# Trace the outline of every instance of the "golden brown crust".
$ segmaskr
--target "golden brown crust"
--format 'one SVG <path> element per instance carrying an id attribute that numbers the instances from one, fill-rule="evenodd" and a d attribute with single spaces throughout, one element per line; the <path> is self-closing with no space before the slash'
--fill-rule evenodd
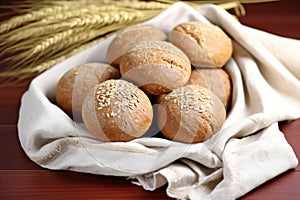
<path id="1" fill-rule="evenodd" d="M 158 123 L 164 136 L 169 139 L 181 142 L 190 143 L 201 142 L 206 140 L 221 129 L 226 117 L 226 111 L 222 103 L 216 95 L 208 89 L 197 85 L 187 85 L 176 89 L 167 95 L 165 97 L 161 102 L 157 114 Z"/>
<path id="2" fill-rule="evenodd" d="M 137 25 L 125 29 L 116 34 L 115 38 L 113 40 L 110 44 L 107 51 L 106 58 L 107 56 L 107 61 L 113 65 L 114 66 L 118 66 L 120 63 L 122 55 L 123 55 L 128 52 L 128 50 L 132 48 L 136 45 L 142 42 L 147 41 L 157 40 L 161 40 L 163 41 L 167 39 L 167 35 L 162 31 L 158 29 L 151 26 L 141 25 Z"/>
<path id="3" fill-rule="evenodd" d="M 183 50 L 191 61 L 192 65 L 199 67 L 203 67 L 220 68 L 224 66 L 231 56 L 233 49 L 231 39 L 227 36 L 223 30 L 216 26 L 211 24 L 199 22 L 186 22 L 176 26 L 170 34 L 168 38 L 171 43 Z"/>
<path id="4" fill-rule="evenodd" d="M 78 69 L 79 68 L 75 67 L 65 73 L 60 79 L 57 85 L 56 90 L 56 104 L 69 115 L 72 116 L 72 101 L 73 87 Z"/>
<path id="5" fill-rule="evenodd" d="M 194 85 L 199 85 L 203 87 L 205 87 L 211 90 L 218 96 L 226 108 L 229 106 L 231 99 L 231 83 L 230 78 L 226 71 L 222 69 L 213 69 L 201 68 L 197 68 L 192 70 L 190 78 L 187 84 Z"/>
<path id="6" fill-rule="evenodd" d="M 152 96 L 151 100 L 152 104 L 160 104 L 161 102 L 168 93 L 165 94 L 155 95 Z"/>
<path id="7" fill-rule="evenodd" d="M 161 41 L 152 41 L 148 42 L 145 42 L 138 45 L 123 56 L 120 65 L 120 71 L 122 75 L 125 79 L 133 82 L 139 86 L 144 91 L 149 94 L 157 95 L 170 92 L 173 89 L 186 84 L 190 75 L 191 71 L 191 66 L 189 60 L 183 52 L 179 49 L 170 43 Z"/>
<path id="8" fill-rule="evenodd" d="M 135 85 L 123 80 L 108 80 L 96 86 L 88 95 L 83 104 L 82 111 L 83 120 L 86 127 L 95 137 L 102 141 L 123 142 L 131 140 L 142 136 L 149 128 L 152 122 L 153 116 L 152 106 L 148 97 L 139 89 Z"/>
<path id="9" fill-rule="evenodd" d="M 152 104 L 158 104 L 157 115 L 157 121 L 163 135 L 168 139 L 187 143 L 203 142 L 221 129 L 226 117 L 225 107 L 229 104 L 231 91 L 231 84 L 228 74 L 221 69 L 231 56 L 232 50 L 231 41 L 219 27 L 198 22 L 188 22 L 176 26 L 169 36 L 169 42 L 165 42 L 167 35 L 158 29 L 148 26 L 134 26 L 119 32 L 110 44 L 107 53 L 107 60 L 120 68 L 122 79 L 114 80 L 110 78 L 120 78 L 119 70 L 109 65 L 109 70 L 97 70 L 93 67 L 89 66 L 75 68 L 62 77 L 57 86 L 57 104 L 70 115 L 82 117 L 84 123 L 88 131 L 100 141 L 125 142 L 143 136 L 150 127 L 153 119 L 153 110 L 148 96 L 152 96 Z M 196 66 L 209 68 L 204 70 L 191 72 L 191 61 Z"/>
<path id="10" fill-rule="evenodd" d="M 76 120 L 81 120 L 81 107 L 85 97 L 92 88 L 99 83 L 109 79 L 115 78 L 119 78 L 120 74 L 118 70 L 111 66 L 107 64 L 99 63 L 88 63 L 72 68 L 61 77 L 57 85 L 56 92 L 56 101 L 57 105 L 61 107 L 68 115 L 72 116 Z"/>

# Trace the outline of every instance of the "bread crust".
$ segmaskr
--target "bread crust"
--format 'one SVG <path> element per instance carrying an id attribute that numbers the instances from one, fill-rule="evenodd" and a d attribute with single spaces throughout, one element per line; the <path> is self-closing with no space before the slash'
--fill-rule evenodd
<path id="1" fill-rule="evenodd" d="M 124 55 L 120 63 L 120 70 L 122 77 L 134 83 L 139 86 L 142 90 L 148 94 L 157 95 L 170 92 L 171 90 L 181 86 L 185 85 L 189 78 L 191 71 L 191 67 L 190 62 L 186 55 L 179 49 L 170 43 L 161 41 L 148 41 L 140 44 L 136 46 Z"/>
<path id="2" fill-rule="evenodd" d="M 183 51 L 189 58 L 193 66 L 199 67 L 222 68 L 229 59 L 231 57 L 233 49 L 231 40 L 222 29 L 217 26 L 211 24 L 195 21 L 193 22 L 187 22 L 180 24 L 173 29 L 169 35 L 168 40 Z"/>
<path id="3" fill-rule="evenodd" d="M 66 72 L 60 79 L 57 85 L 56 90 L 56 102 L 67 114 L 71 116 L 76 120 L 81 120 L 81 109 L 84 99 L 90 90 L 96 85 L 100 83 L 109 79 L 116 79 L 120 77 L 119 71 L 113 67 L 107 64 L 94 62 L 92 63 L 87 63 L 73 68 Z"/>
<path id="4" fill-rule="evenodd" d="M 151 103 L 146 94 L 133 84 L 121 79 L 117 80 L 108 80 L 95 86 L 91 92 L 87 96 L 82 107 L 82 114 L 84 123 L 87 129 L 92 134 L 101 141 L 120 142 L 125 142 L 142 136 L 149 128 L 153 119 L 153 112 Z"/>
<path id="5" fill-rule="evenodd" d="M 171 140 L 187 143 L 191 143 L 202 142 L 206 140 L 221 129 L 226 117 L 226 111 L 222 103 L 216 95 L 208 89 L 197 85 L 187 85 L 176 89 L 164 97 L 158 108 L 157 114 L 158 124 L 164 136 Z"/>
<path id="6" fill-rule="evenodd" d="M 109 63 L 117 68 L 120 63 L 121 59 L 124 54 L 128 52 L 128 50 L 132 48 L 136 45 L 142 42 L 155 40 L 159 40 L 163 41 L 167 40 L 167 35 L 162 31 L 161 30 L 148 25 L 137 25 L 125 29 L 117 33 L 115 37 L 111 43 L 110 44 L 108 48 L 106 56 L 108 63 Z"/>
<path id="7" fill-rule="evenodd" d="M 227 72 L 223 69 L 218 69 L 200 68 L 196 68 L 192 70 L 190 78 L 187 84 L 194 85 L 199 85 L 203 87 L 205 87 L 209 89 L 217 95 L 227 109 L 229 107 L 231 100 L 231 82 L 230 77 Z"/>

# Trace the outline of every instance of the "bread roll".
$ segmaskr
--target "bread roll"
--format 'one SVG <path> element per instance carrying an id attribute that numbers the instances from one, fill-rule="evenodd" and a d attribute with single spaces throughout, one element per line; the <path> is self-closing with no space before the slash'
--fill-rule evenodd
<path id="1" fill-rule="evenodd" d="M 151 100 L 152 104 L 160 104 L 161 102 L 168 93 L 165 94 L 155 95 L 151 96 L 153 97 L 149 100 Z"/>
<path id="2" fill-rule="evenodd" d="M 170 92 L 171 90 L 186 84 L 190 76 L 191 71 L 191 67 L 190 62 L 186 55 L 179 49 L 175 46 L 168 42 L 162 41 L 150 41 L 148 42 L 140 43 L 124 55 L 120 63 L 120 70 L 122 77 L 134 83 L 139 86 L 142 90 L 148 94 L 156 95 Z"/>
<path id="3" fill-rule="evenodd" d="M 231 82 L 230 77 L 225 70 L 221 69 L 212 69 L 202 68 L 198 68 L 192 70 L 190 78 L 187 84 L 195 85 L 199 85 L 203 87 L 205 87 L 209 89 L 217 95 L 222 102 L 226 108 L 230 105 L 231 99 Z"/>
<path id="4" fill-rule="evenodd" d="M 82 113 L 83 121 L 88 131 L 101 141 L 122 142 L 128 141 L 142 136 L 149 128 L 152 122 L 153 114 L 152 106 L 149 99 L 143 91 L 131 83 L 120 79 L 118 80 L 108 80 L 95 86 L 87 96 L 84 101 L 82 108 Z"/>
<path id="5" fill-rule="evenodd" d="M 175 89 L 162 100 L 157 111 L 157 116 L 158 124 L 164 136 L 171 140 L 187 143 L 193 143 L 205 141 L 221 129 L 226 117 L 226 111 L 220 99 L 212 92 L 208 89 L 197 85 L 188 85 Z"/>
<path id="6" fill-rule="evenodd" d="M 119 71 L 113 67 L 107 64 L 99 63 L 87 63 L 82 65 L 75 67 L 66 72 L 60 79 L 57 85 L 56 90 L 56 101 L 57 105 L 69 115 L 73 117 L 74 120 L 79 121 L 81 120 L 81 108 L 83 101 L 85 97 L 92 88 L 99 83 L 109 79 L 116 78 L 120 77 Z"/>
<path id="7" fill-rule="evenodd" d="M 169 36 L 169 41 L 182 50 L 189 58 L 193 66 L 200 67 L 221 68 L 230 58 L 232 54 L 233 49 L 231 40 L 225 33 L 222 29 L 217 26 L 211 24 L 199 22 L 188 22 L 177 25 L 172 31 Z"/>
<path id="8" fill-rule="evenodd" d="M 167 35 L 162 31 L 158 29 L 148 25 L 137 25 L 125 29 L 117 33 L 115 37 L 111 43 L 110 44 L 108 48 L 106 56 L 109 63 L 114 66 L 118 66 L 120 62 L 122 55 L 124 55 L 130 49 L 134 47 L 135 45 L 145 41 L 160 40 L 165 40 L 167 39 Z"/>

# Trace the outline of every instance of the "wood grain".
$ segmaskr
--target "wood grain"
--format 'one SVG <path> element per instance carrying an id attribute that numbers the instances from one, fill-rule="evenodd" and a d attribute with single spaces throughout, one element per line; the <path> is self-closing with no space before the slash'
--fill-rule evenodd
<path id="1" fill-rule="evenodd" d="M 299 119 L 297 120 L 296 120 L 289 122 L 282 123 L 280 126 L 281 131 L 284 133 L 286 138 L 288 142 L 292 147 L 298 159 L 300 158 L 300 119 Z M 299 163 L 295 170 L 299 172 L 300 174 L 300 166 Z"/>
<path id="2" fill-rule="evenodd" d="M 39 199 L 85 199 L 91 200 L 96 199 L 153 199 L 169 199 L 164 192 L 165 188 L 162 188 L 155 192 L 146 191 L 142 188 L 134 185 L 128 180 L 125 178 L 119 177 L 97 176 L 89 174 L 78 173 L 67 171 L 34 170 L 0 170 L 0 199 L 32 199 L 30 200 Z"/>
<path id="3" fill-rule="evenodd" d="M 10 200 L 19 199 L 25 200 L 46 199 L 170 199 L 166 194 L 166 186 L 153 192 L 147 191 L 140 187 L 133 185 L 130 181 L 123 177 L 102 176 L 65 171 L 53 171 L 42 168 L 30 160 L 26 155 L 22 149 L 19 142 L 17 132 L 17 124 L 19 108 L 22 94 L 27 90 L 28 86 L 26 82 L 23 86 L 0 88 L 0 195 L 0 199 Z M 243 24 L 279 35 L 293 38 L 300 39 L 300 1 L 296 0 L 277 1 L 276 2 L 244 5 L 248 15 L 240 19 Z M 267 199 L 277 200 L 286 199 L 299 199 L 300 193 L 300 168 L 299 164 L 295 170 L 291 170 L 267 182 L 244 196 L 240 199 L 250 200 Z M 293 148 L 298 158 L 300 157 L 300 119 L 294 121 L 281 123 L 280 128 Z"/>
<path id="4" fill-rule="evenodd" d="M 30 160 L 24 152 L 22 148 L 18 139 L 17 129 L 17 125 L 0 125 L 0 157 L 1 161 L 0 166 L 0 170 L 23 170 L 21 169 L 32 170 L 41 169 L 41 167 L 40 167 Z"/>
<path id="5" fill-rule="evenodd" d="M 241 23 L 245 25 L 275 34 L 281 36 L 288 37 L 296 39 L 300 39 L 300 0 L 286 0 L 284 1 L 277 1 L 264 3 L 254 4 L 245 4 L 244 6 L 246 10 L 246 15 L 240 18 Z"/>
<path id="6" fill-rule="evenodd" d="M 288 200 L 286 199 L 294 200 L 299 199 L 300 191 L 299 193 L 300 183 L 300 173 L 295 171 L 291 170 L 271 180 L 250 192 L 242 198 L 240 199 L 247 200 Z"/>
<path id="7" fill-rule="evenodd" d="M 16 87 L 0 87 L 0 109 L 1 113 L 0 118 L 0 124 L 16 124 L 18 119 L 18 115 L 19 109 L 21 102 L 21 97 L 23 94 L 28 88 L 28 84 L 26 82 L 26 84 Z"/>

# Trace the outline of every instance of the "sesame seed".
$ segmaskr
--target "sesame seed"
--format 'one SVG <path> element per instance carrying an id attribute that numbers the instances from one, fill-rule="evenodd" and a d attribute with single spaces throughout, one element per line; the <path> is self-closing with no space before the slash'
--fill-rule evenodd
<path id="1" fill-rule="evenodd" d="M 110 115 L 111 116 L 113 117 L 117 115 L 118 114 L 112 111 Z"/>

